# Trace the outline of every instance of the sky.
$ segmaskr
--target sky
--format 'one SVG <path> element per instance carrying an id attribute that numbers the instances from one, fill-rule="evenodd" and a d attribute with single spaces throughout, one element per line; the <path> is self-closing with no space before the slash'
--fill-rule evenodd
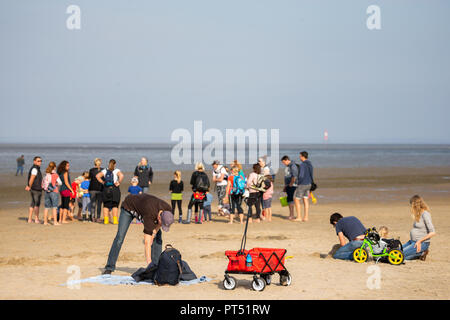
<path id="1" fill-rule="evenodd" d="M 0 143 L 125 143 L 168 142 L 173 131 L 182 127 L 193 132 L 194 120 L 201 120 L 204 128 L 231 129 L 278 129 L 281 143 L 321 143 L 326 129 L 331 143 L 450 143 L 450 34 L 450 1 L 312 0 L 214 0 L 70 1 L 2 0 L 0 6 Z M 381 30 L 369 30 L 366 23 L 370 15 L 366 11 L 371 4 L 380 7 Z M 66 24 L 72 13 L 65 12 L 70 5 L 77 5 L 81 10 L 80 29 L 70 30 Z"/>

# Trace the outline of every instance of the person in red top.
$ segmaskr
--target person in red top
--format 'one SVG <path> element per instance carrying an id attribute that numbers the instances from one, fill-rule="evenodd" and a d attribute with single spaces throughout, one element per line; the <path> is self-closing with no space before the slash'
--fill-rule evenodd
<path id="1" fill-rule="evenodd" d="M 68 216 L 72 222 L 74 220 L 75 204 L 79 198 L 80 188 L 80 183 L 85 179 L 81 176 L 79 176 L 71 183 L 72 191 L 70 198 L 70 205 L 69 203 L 70 208 Z M 82 207 L 80 202 L 78 206 L 79 209 L 77 215 L 77 219 L 81 219 L 81 211 Z"/>

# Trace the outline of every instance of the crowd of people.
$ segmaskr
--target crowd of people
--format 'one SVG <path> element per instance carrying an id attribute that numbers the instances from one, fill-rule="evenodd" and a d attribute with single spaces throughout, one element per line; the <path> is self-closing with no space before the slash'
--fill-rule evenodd
<path id="1" fill-rule="evenodd" d="M 235 223 L 235 216 L 242 225 L 247 217 L 247 223 L 266 221 L 272 222 L 272 203 L 275 175 L 266 163 L 266 159 L 262 157 L 253 165 L 250 174 L 246 176 L 241 164 L 236 160 L 228 166 L 222 164 L 217 160 L 212 163 L 212 184 L 203 163 L 197 162 L 189 181 L 191 191 L 188 203 L 186 216 L 183 216 L 183 193 L 185 189 L 181 171 L 176 170 L 168 186 L 171 202 L 170 211 L 175 219 L 178 210 L 178 223 L 188 224 L 192 223 L 201 224 L 212 221 L 212 213 L 211 206 L 215 195 L 217 199 L 217 215 L 227 217 L 230 224 Z M 28 218 L 28 223 L 39 223 L 39 208 L 43 192 L 44 194 L 44 213 L 43 224 L 48 225 L 51 219 L 54 225 L 66 224 L 76 219 L 82 221 L 119 224 L 119 207 L 121 200 L 120 186 L 123 182 L 124 176 L 114 159 L 110 160 L 106 168 L 102 168 L 102 160 L 96 157 L 93 167 L 72 181 L 70 175 L 70 163 L 65 160 L 59 163 L 49 162 L 44 175 L 41 172 L 42 157 L 35 157 L 28 174 L 26 190 L 30 192 L 31 200 Z M 286 155 L 282 157 L 281 161 L 285 167 L 284 174 L 284 188 L 290 221 L 308 222 L 310 193 L 317 187 L 314 181 L 313 166 L 305 150 L 299 153 L 299 161 L 292 160 Z M 429 208 L 421 197 L 415 195 L 410 202 L 415 221 L 411 233 L 410 241 L 404 244 L 405 259 L 426 258 L 431 238 L 435 235 Z M 361 246 L 366 229 L 356 217 L 344 217 L 339 213 L 333 213 L 330 218 L 330 223 L 335 227 L 340 245 L 338 250 L 332 256 L 337 259 L 351 260 L 354 249 Z M 143 157 L 136 167 L 128 189 L 128 195 L 148 194 L 153 180 L 153 172 L 147 158 Z M 136 217 L 136 223 L 145 223 L 140 216 L 131 214 L 128 224 Z M 24 161 L 23 156 L 17 159 L 19 173 L 19 163 L 23 167 Z M 244 203 L 248 211 L 244 215 Z"/>

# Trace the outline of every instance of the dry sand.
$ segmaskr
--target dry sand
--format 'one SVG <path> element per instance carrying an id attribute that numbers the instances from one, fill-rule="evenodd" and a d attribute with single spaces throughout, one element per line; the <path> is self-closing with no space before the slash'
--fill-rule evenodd
<path id="1" fill-rule="evenodd" d="M 168 287 L 146 286 L 110 286 L 98 284 L 82 284 L 80 289 L 70 289 L 61 285 L 69 279 L 68 266 L 79 265 L 82 278 L 100 275 L 118 226 L 92 223 L 74 222 L 61 226 L 26 224 L 30 195 L 24 190 L 25 178 L 7 174 L 0 175 L 0 284 L 0 299 L 234 299 L 449 299 L 450 255 L 448 251 L 450 224 L 450 167 L 440 168 L 386 168 L 318 169 L 316 174 L 318 203 L 311 206 L 310 221 L 306 223 L 287 221 L 288 209 L 281 207 L 277 198 L 281 195 L 282 171 L 277 175 L 273 206 L 273 221 L 249 224 L 247 247 L 284 247 L 293 258 L 287 260 L 286 267 L 292 275 L 292 286 L 279 286 L 278 274 L 274 276 L 272 285 L 261 292 L 250 291 L 251 276 L 237 275 L 238 285 L 234 291 L 224 290 L 222 283 L 227 261 L 224 251 L 239 249 L 244 227 L 238 223 L 229 226 L 226 219 L 214 214 L 213 222 L 200 225 L 193 224 L 187 225 L 174 224 L 169 233 L 163 233 L 164 244 L 170 243 L 181 252 L 183 257 L 198 276 L 205 275 L 214 279 L 210 282 L 187 286 Z M 403 243 L 409 239 L 409 231 L 413 223 L 409 213 L 408 198 L 415 194 L 421 194 L 430 205 L 437 235 L 431 242 L 430 253 L 426 261 L 408 261 L 403 265 L 378 264 L 381 272 L 380 289 L 369 289 L 367 284 L 374 261 L 362 264 L 323 258 L 338 241 L 329 219 L 330 214 L 337 211 L 346 216 L 355 215 L 368 227 L 384 225 L 389 227 L 391 236 L 400 237 Z M 138 268 L 145 266 L 142 225 L 131 224 L 117 264 L 116 275 L 129 275 Z M 157 172 L 150 192 L 168 200 L 168 185 L 172 175 L 168 172 Z M 122 187 L 122 196 L 126 195 L 130 175 L 128 172 Z M 185 214 L 189 194 L 185 192 L 183 207 Z M 185 172 L 182 179 L 187 183 L 191 174 Z M 213 212 L 217 202 L 213 201 Z M 41 206 L 41 220 L 44 214 Z"/>

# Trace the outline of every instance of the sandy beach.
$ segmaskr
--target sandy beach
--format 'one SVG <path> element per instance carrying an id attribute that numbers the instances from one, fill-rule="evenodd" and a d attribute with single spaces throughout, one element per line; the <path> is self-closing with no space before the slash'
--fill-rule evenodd
<path id="1" fill-rule="evenodd" d="M 450 254 L 447 249 L 450 238 L 450 167 L 430 168 L 393 168 L 317 169 L 316 180 L 319 187 L 315 194 L 319 202 L 311 206 L 310 221 L 306 223 L 287 221 L 288 208 L 282 208 L 278 199 L 282 194 L 282 170 L 278 172 L 273 204 L 273 221 L 250 224 L 248 232 L 247 248 L 260 247 L 286 248 L 288 256 L 294 256 L 286 261 L 286 266 L 292 276 L 292 284 L 288 287 L 279 285 L 278 275 L 274 276 L 273 283 L 262 292 L 251 291 L 251 276 L 237 275 L 238 285 L 234 291 L 226 291 L 221 284 L 228 261 L 224 254 L 225 250 L 238 250 L 244 227 L 239 222 L 229 226 L 227 219 L 213 214 L 213 223 L 182 225 L 175 223 L 169 233 L 163 233 L 163 244 L 169 243 L 179 250 L 197 276 L 205 275 L 213 281 L 187 286 L 166 287 L 148 286 L 109 286 L 98 284 L 82 284 L 80 289 L 71 289 L 62 285 L 69 279 L 68 266 L 79 265 L 82 278 L 100 275 L 118 226 L 76 222 L 60 226 L 28 224 L 27 219 L 30 196 L 24 189 L 25 177 L 17 177 L 13 174 L 0 174 L 0 283 L 0 299 L 246 299 L 450 299 Z M 371 274 L 369 267 L 376 265 L 372 261 L 362 264 L 335 260 L 326 255 L 338 240 L 333 228 L 329 223 L 329 215 L 337 211 L 345 216 L 356 215 L 366 227 L 388 225 L 391 237 L 399 237 L 403 243 L 409 240 L 409 232 L 413 223 L 409 210 L 408 199 L 415 194 L 420 194 L 429 204 L 437 234 L 431 241 L 430 253 L 425 261 L 408 261 L 403 265 L 377 264 L 381 273 L 380 289 L 369 289 L 367 282 Z M 116 275 L 129 275 L 139 268 L 145 266 L 142 225 L 131 224 L 117 264 Z M 172 172 L 156 172 L 150 192 L 169 201 L 168 186 Z M 125 173 L 125 180 L 121 187 L 123 199 L 132 173 Z M 183 208 L 185 214 L 189 192 L 184 192 Z M 188 184 L 190 172 L 183 172 L 183 180 Z M 216 211 L 216 194 L 212 211 Z M 43 203 L 39 215 L 43 218 Z M 77 172 L 72 172 L 72 178 L 77 177 Z"/>

